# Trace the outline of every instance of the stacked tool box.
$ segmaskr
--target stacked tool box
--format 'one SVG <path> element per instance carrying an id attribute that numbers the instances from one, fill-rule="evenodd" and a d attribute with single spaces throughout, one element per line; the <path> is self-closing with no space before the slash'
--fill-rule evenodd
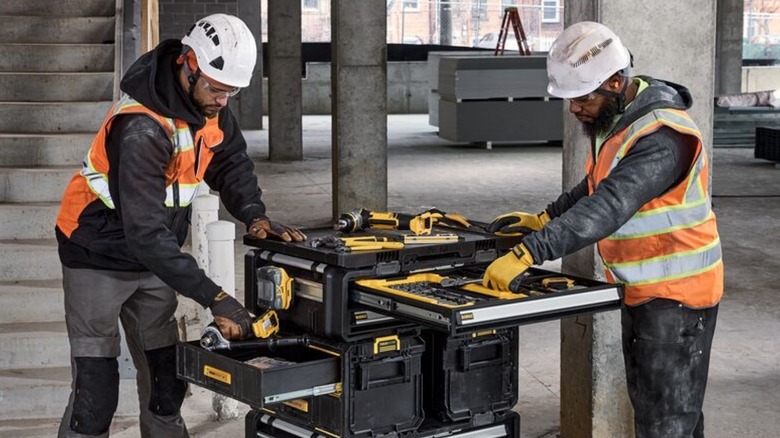
<path id="1" fill-rule="evenodd" d="M 410 438 L 474 436 L 519 437 L 519 417 L 511 411 L 517 400 L 518 324 L 619 307 L 621 292 L 619 287 L 572 277 L 563 289 L 550 289 L 548 279 L 561 275 L 531 268 L 526 287 L 521 293 L 498 292 L 475 284 L 450 284 L 447 280 L 480 279 L 487 265 L 518 242 L 516 237 L 496 236 L 473 230 L 434 227 L 432 234 L 457 235 L 448 241 L 403 246 L 399 249 L 344 252 L 312 245 L 245 238 L 245 244 L 254 247 L 245 257 L 246 307 L 257 315 L 263 312 L 261 272 L 273 264 L 292 278 L 293 302 L 289 309 L 278 311 L 283 334 L 309 337 L 307 346 L 245 351 L 207 351 L 195 343 L 179 344 L 178 375 L 186 380 L 248 403 L 253 408 L 247 417 L 247 437 L 367 437 Z M 406 232 L 394 230 L 370 230 L 359 234 L 403 243 Z M 329 229 L 305 230 L 310 242 L 336 233 Z"/>

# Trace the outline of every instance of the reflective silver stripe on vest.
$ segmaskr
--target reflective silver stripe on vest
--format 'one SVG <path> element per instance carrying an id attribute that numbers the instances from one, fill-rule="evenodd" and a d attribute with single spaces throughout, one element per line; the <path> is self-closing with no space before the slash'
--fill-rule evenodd
<path id="1" fill-rule="evenodd" d="M 710 217 L 711 211 L 709 197 L 695 203 L 672 207 L 667 207 L 647 212 L 637 213 L 607 239 L 613 240 L 619 240 L 644 237 L 690 227 L 703 223 Z"/>
<path id="2" fill-rule="evenodd" d="M 645 132 L 645 135 L 656 130 L 665 125 L 673 128 L 678 131 L 690 134 L 700 138 L 700 134 L 696 125 L 690 118 L 668 110 L 659 109 L 652 111 L 633 122 L 625 135 L 623 143 L 613 159 L 610 167 L 610 171 L 616 167 L 618 163 L 625 155 L 629 146 L 633 144 L 636 136 L 650 125 L 659 123 L 660 125 L 649 131 Z"/>
<path id="3" fill-rule="evenodd" d="M 713 242 L 701 248 L 695 250 L 677 253 L 672 255 L 653 258 L 635 262 L 606 265 L 617 280 L 624 284 L 636 286 L 655 283 L 693 276 L 713 268 L 721 261 L 722 255 L 720 241 L 718 237 Z"/>
<path id="4" fill-rule="evenodd" d="M 701 176 L 701 172 L 703 168 L 706 157 L 706 151 L 701 150 L 694 167 L 692 176 L 689 180 L 689 186 L 686 191 L 684 202 L 689 203 L 697 202 L 703 198 L 705 193 L 702 185 Z"/>
<path id="5" fill-rule="evenodd" d="M 91 162 L 89 150 L 82 162 L 82 170 L 80 171 L 81 175 L 85 178 L 88 185 L 92 192 L 99 197 L 106 206 L 111 209 L 115 208 L 109 189 L 107 175 L 101 173 L 95 169 Z"/>
<path id="6" fill-rule="evenodd" d="M 189 206 L 197 194 L 199 183 L 193 184 L 185 184 L 179 183 L 179 206 Z M 169 207 L 174 207 L 174 200 L 173 185 L 166 186 L 166 198 L 165 205 Z"/>

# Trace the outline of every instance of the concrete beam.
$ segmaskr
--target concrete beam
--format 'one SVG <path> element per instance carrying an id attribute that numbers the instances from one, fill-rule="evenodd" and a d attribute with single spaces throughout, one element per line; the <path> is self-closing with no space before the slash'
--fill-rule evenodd
<path id="1" fill-rule="evenodd" d="M 269 158 L 273 161 L 284 161 L 301 160 L 303 156 L 302 133 L 302 92 L 301 51 L 301 2 L 285 0 L 268 0 L 268 24 L 269 42 L 268 46 L 269 96 Z"/>
<path id="2" fill-rule="evenodd" d="M 744 9 L 744 0 L 717 0 L 717 16 L 716 65 L 716 77 L 715 87 L 716 95 L 733 94 L 740 93 L 741 89 L 742 45 L 742 40 Z"/>
<path id="3" fill-rule="evenodd" d="M 386 37 L 386 2 L 382 0 L 334 0 L 332 4 L 332 102 L 333 106 L 332 151 L 334 200 L 333 205 L 333 217 L 338 216 L 342 212 L 362 207 L 374 210 L 385 210 L 387 206 L 387 88 Z"/>

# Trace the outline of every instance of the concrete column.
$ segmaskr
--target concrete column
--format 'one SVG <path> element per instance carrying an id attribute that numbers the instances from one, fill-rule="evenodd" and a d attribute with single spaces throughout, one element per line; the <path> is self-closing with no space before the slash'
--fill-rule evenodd
<path id="1" fill-rule="evenodd" d="M 334 218 L 342 212 L 362 207 L 374 210 L 385 210 L 387 205 L 387 76 L 386 53 L 386 0 L 333 0 L 331 4 L 332 12 L 332 143 L 333 189 L 334 193 L 333 210 Z"/>
<path id="2" fill-rule="evenodd" d="M 715 87 L 716 95 L 732 94 L 741 93 L 742 53 L 742 41 L 744 9 L 744 0 L 717 0 L 717 11 L 716 70 Z"/>
<path id="3" fill-rule="evenodd" d="M 302 134 L 302 93 L 301 52 L 301 1 L 268 0 L 268 67 L 269 81 L 268 85 L 269 99 L 269 156 L 272 161 L 282 161 L 299 160 L 303 159 Z"/>
<path id="4" fill-rule="evenodd" d="M 690 113 L 703 133 L 707 150 L 711 156 L 712 123 L 713 119 L 712 107 L 714 82 L 715 4 L 707 0 L 692 0 L 685 2 L 662 0 L 650 4 L 639 14 L 635 3 L 616 0 L 583 0 L 578 2 L 568 2 L 564 13 L 566 25 L 587 20 L 601 22 L 616 32 L 634 55 L 635 65 L 634 74 L 643 74 L 686 85 L 692 92 L 695 104 Z M 567 319 L 561 322 L 561 437 L 594 437 L 633 436 L 633 414 L 626 391 L 621 342 L 620 313 L 615 311 L 591 316 Z M 564 121 L 563 183 L 565 191 L 578 183 L 585 175 L 583 168 L 590 144 L 576 119 L 565 108 Z M 599 258 L 593 246 L 564 258 L 563 269 L 567 272 L 603 279 Z M 696 17 L 689 20 L 679 20 L 679 17 Z"/>
<path id="5" fill-rule="evenodd" d="M 263 129 L 263 80 L 263 62 L 261 30 L 261 2 L 257 0 L 237 0 L 237 14 L 246 24 L 255 39 L 257 47 L 257 59 L 252 79 L 249 86 L 241 91 L 236 97 L 231 107 L 242 129 Z"/>

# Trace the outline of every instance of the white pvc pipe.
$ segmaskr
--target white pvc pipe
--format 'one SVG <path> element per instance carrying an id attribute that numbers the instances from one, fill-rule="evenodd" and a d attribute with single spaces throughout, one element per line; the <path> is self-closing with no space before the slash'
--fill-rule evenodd
<path id="1" fill-rule="evenodd" d="M 210 278 L 216 283 L 221 286 L 226 293 L 235 296 L 235 270 L 234 243 L 236 235 L 235 226 L 232 222 L 226 221 L 215 221 L 206 225 L 206 232 L 208 243 L 208 260 L 209 268 L 208 273 Z"/>
<path id="2" fill-rule="evenodd" d="M 206 234 L 208 242 L 208 276 L 228 294 L 235 296 L 235 271 L 234 244 L 236 233 L 234 223 L 226 221 L 214 221 L 206 225 Z M 239 406 L 238 401 L 216 393 L 212 397 L 212 407 L 218 419 L 222 421 L 239 417 Z"/>
<path id="3" fill-rule="evenodd" d="M 203 194 L 195 197 L 192 207 L 192 254 L 201 269 L 207 273 L 209 272 L 208 255 L 208 242 L 206 234 L 206 230 L 207 224 L 218 220 L 219 198 L 216 196 L 208 194 Z"/>

